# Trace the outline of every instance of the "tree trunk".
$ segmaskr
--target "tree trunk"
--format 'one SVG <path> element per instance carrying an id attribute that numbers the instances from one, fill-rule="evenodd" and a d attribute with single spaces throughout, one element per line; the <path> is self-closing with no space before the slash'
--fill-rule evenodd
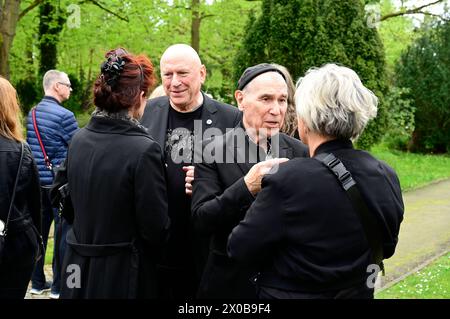
<path id="1" fill-rule="evenodd" d="M 89 52 L 89 62 L 88 73 L 85 86 L 84 93 L 82 99 L 82 108 L 85 112 L 86 111 L 91 107 L 92 103 L 92 97 L 91 99 L 92 91 L 92 86 L 94 81 L 95 80 L 91 79 L 92 75 L 92 65 L 94 50 L 92 47 Z"/>
<path id="2" fill-rule="evenodd" d="M 192 16 L 191 27 L 191 45 L 199 54 L 200 44 L 200 25 L 201 21 L 200 12 L 200 0 L 192 0 L 191 5 Z"/>
<path id="3" fill-rule="evenodd" d="M 15 34 L 17 24 L 19 17 L 20 3 L 22 2 L 19 0 L 6 0 L 0 2 L 0 75 L 4 76 L 5 78 L 9 79 L 10 75 L 9 64 L 9 55 Z"/>
<path id="4" fill-rule="evenodd" d="M 39 75 L 42 77 L 48 70 L 55 69 L 57 64 L 57 45 L 60 31 L 61 32 L 66 19 L 60 14 L 59 9 L 55 6 L 53 1 L 45 0 L 40 5 L 39 37 L 40 58 Z"/>

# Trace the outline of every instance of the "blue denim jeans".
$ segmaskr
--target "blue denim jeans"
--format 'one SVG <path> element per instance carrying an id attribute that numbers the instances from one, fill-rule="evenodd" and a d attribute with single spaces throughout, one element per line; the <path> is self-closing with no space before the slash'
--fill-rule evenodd
<path id="1" fill-rule="evenodd" d="M 66 240 L 65 240 L 69 225 L 64 220 L 59 217 L 57 209 L 52 208 L 49 195 L 49 190 L 46 188 L 41 188 L 41 192 L 42 210 L 43 214 L 42 219 L 42 234 L 45 250 L 47 246 L 48 237 L 52 221 L 54 221 L 54 248 L 52 260 L 53 282 L 51 288 L 51 293 L 59 294 L 61 285 L 60 279 L 61 277 L 61 269 L 66 246 Z M 43 289 L 45 285 L 46 281 L 44 270 L 45 256 L 43 256 L 36 264 L 31 278 L 32 284 L 32 288 L 39 289 Z"/>

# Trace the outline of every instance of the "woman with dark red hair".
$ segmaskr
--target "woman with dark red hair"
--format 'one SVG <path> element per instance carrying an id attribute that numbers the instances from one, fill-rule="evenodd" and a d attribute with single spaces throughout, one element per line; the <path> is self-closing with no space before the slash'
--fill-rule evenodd
<path id="1" fill-rule="evenodd" d="M 67 250 L 64 261 L 61 298 L 156 298 L 156 284 L 155 267 L 169 224 L 166 193 L 165 170 L 161 148 L 138 122 L 143 113 L 149 91 L 155 82 L 153 65 L 146 56 L 135 56 L 120 48 L 107 53 L 106 58 L 101 67 L 101 72 L 94 84 L 94 101 L 96 108 L 89 123 L 74 136 L 69 147 L 66 165 L 69 189 L 74 211 L 73 226 L 67 236 Z"/>

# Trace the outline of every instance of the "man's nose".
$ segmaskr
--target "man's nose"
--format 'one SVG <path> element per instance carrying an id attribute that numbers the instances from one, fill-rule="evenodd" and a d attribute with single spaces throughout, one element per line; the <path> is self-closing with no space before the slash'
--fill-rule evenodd
<path id="1" fill-rule="evenodd" d="M 173 86 L 179 86 L 181 83 L 179 76 L 176 74 L 175 73 L 172 77 L 171 84 Z"/>
<path id="2" fill-rule="evenodd" d="M 275 115 L 276 115 L 276 116 L 281 114 L 281 107 L 282 107 L 279 102 L 275 101 L 277 102 L 274 102 L 270 109 L 270 114 Z"/>

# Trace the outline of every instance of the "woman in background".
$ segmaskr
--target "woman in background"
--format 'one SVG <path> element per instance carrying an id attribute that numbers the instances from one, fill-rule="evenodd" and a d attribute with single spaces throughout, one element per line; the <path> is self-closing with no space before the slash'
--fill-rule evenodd
<path id="1" fill-rule="evenodd" d="M 286 81 L 288 89 L 288 95 L 287 104 L 288 104 L 283 125 L 280 131 L 292 137 L 299 139 L 297 121 L 297 114 L 296 114 L 294 97 L 295 91 L 295 85 L 293 81 L 290 73 L 287 68 L 281 65 L 272 63 L 271 65 L 275 67 L 282 72 Z"/>
<path id="2" fill-rule="evenodd" d="M 159 85 L 153 90 L 149 97 L 149 99 L 151 99 L 156 98 L 161 96 L 165 96 L 166 94 L 162 85 Z"/>
<path id="3" fill-rule="evenodd" d="M 0 191 L 0 299 L 9 298 L 24 299 L 35 263 L 41 255 L 41 215 L 40 188 L 38 172 L 29 146 L 24 142 L 23 131 L 20 119 L 20 111 L 15 88 L 5 79 L 0 76 Z"/>

